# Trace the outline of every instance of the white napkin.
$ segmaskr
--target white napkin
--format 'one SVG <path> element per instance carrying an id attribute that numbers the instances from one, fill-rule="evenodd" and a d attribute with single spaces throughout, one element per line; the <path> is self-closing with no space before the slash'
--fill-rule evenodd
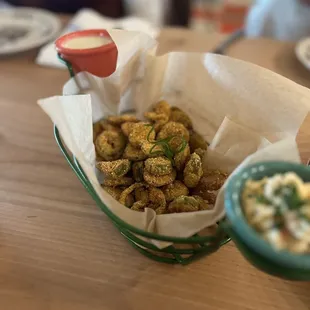
<path id="1" fill-rule="evenodd" d="M 137 31 L 141 31 L 147 34 L 153 38 L 157 36 L 158 32 L 158 28 L 154 26 L 148 22 L 140 18 L 134 17 L 129 17 L 118 19 L 114 19 L 103 16 L 91 9 L 82 9 L 76 14 L 68 24 L 64 30 L 61 35 L 71 32 L 88 29 L 104 29 L 121 28 L 126 30 Z M 36 63 L 40 65 L 52 67 L 65 68 L 65 67 L 59 60 L 57 56 L 53 42 L 46 45 L 41 49 L 36 59 Z"/>

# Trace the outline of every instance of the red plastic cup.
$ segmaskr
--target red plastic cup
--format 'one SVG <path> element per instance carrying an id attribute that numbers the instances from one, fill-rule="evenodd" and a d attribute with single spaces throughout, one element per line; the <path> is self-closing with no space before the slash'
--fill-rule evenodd
<path id="1" fill-rule="evenodd" d="M 107 31 L 102 29 L 93 29 L 91 30 L 87 30 L 79 31 L 67 34 L 57 39 L 55 43 L 57 52 L 59 53 L 62 58 L 71 64 L 75 74 L 82 71 L 86 71 L 90 73 L 99 77 L 106 77 L 112 74 L 116 70 L 118 52 L 117 48 L 111 37 Z M 86 37 L 89 36 L 98 36 L 108 38 L 112 41 L 108 43 L 98 47 L 90 48 L 85 47 L 85 48 L 78 49 L 66 47 L 65 48 L 64 44 L 73 38 Z"/>

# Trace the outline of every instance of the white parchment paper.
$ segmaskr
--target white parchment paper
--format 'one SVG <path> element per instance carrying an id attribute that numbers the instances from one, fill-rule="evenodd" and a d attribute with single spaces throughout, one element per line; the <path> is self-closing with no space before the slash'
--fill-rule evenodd
<path id="1" fill-rule="evenodd" d="M 57 126 L 66 145 L 77 158 L 101 200 L 119 217 L 126 222 L 138 228 L 163 235 L 178 237 L 188 237 L 213 224 L 224 216 L 223 188 L 220 192 L 214 210 L 187 213 L 158 215 L 149 208 L 143 213 L 133 211 L 120 204 L 101 188 L 95 172 L 95 151 L 92 138 L 92 123 L 105 116 L 134 109 L 140 118 L 157 101 L 164 98 L 172 105 L 179 106 L 188 113 L 193 120 L 195 129 L 204 136 L 210 145 L 204 164 L 208 168 L 218 168 L 231 172 L 255 161 L 280 160 L 300 162 L 299 154 L 295 140 L 298 131 L 310 108 L 310 90 L 270 71 L 249 63 L 220 55 L 174 52 L 159 57 L 155 55 L 156 42 L 145 34 L 115 30 L 109 32 L 120 50 L 116 73 L 107 78 L 103 79 L 82 72 L 65 84 L 62 95 L 39 100 L 39 104 Z M 166 242 L 153 242 L 159 247 L 168 246 Z"/>

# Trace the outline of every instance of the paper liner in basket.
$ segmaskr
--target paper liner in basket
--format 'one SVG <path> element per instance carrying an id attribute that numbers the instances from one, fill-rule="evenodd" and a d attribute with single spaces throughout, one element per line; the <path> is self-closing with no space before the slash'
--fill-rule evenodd
<path id="1" fill-rule="evenodd" d="M 140 118 L 157 101 L 164 98 L 172 105 L 179 106 L 189 114 L 197 131 L 203 135 L 210 144 L 204 164 L 209 168 L 218 168 L 231 172 L 256 161 L 281 160 L 300 162 L 295 138 L 300 127 L 310 108 L 310 90 L 270 71 L 245 62 L 218 55 L 177 52 L 158 57 L 154 55 L 154 41 L 143 34 L 120 31 L 110 31 L 111 35 L 116 43 L 120 52 L 117 70 L 112 76 L 104 79 L 98 78 L 86 73 L 79 73 L 76 78 L 68 81 L 64 87 L 64 96 L 60 96 L 39 100 L 39 104 L 57 126 L 65 143 L 78 160 L 100 198 L 118 217 L 135 227 L 162 235 L 177 237 L 188 237 L 214 224 L 224 216 L 223 188 L 220 192 L 213 210 L 186 213 L 157 215 L 151 208 L 142 213 L 131 210 L 120 204 L 102 189 L 98 181 L 95 170 L 95 151 L 92 138 L 92 122 L 110 114 L 135 109 Z M 168 242 L 157 242 L 150 240 L 160 248 L 168 246 Z"/>

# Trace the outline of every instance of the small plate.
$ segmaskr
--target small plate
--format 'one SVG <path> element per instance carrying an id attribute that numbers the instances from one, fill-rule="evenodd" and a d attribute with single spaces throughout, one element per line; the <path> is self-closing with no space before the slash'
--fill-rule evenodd
<path id="1" fill-rule="evenodd" d="M 53 14 L 45 10 L 30 8 L 8 8 L 0 10 L 0 55 L 8 55 L 13 53 L 22 52 L 39 46 L 53 39 L 58 35 L 61 28 L 60 20 Z"/>
<path id="2" fill-rule="evenodd" d="M 301 63 L 308 69 L 310 70 L 310 37 L 308 37 L 298 42 L 295 48 L 295 52 L 296 56 Z"/>

